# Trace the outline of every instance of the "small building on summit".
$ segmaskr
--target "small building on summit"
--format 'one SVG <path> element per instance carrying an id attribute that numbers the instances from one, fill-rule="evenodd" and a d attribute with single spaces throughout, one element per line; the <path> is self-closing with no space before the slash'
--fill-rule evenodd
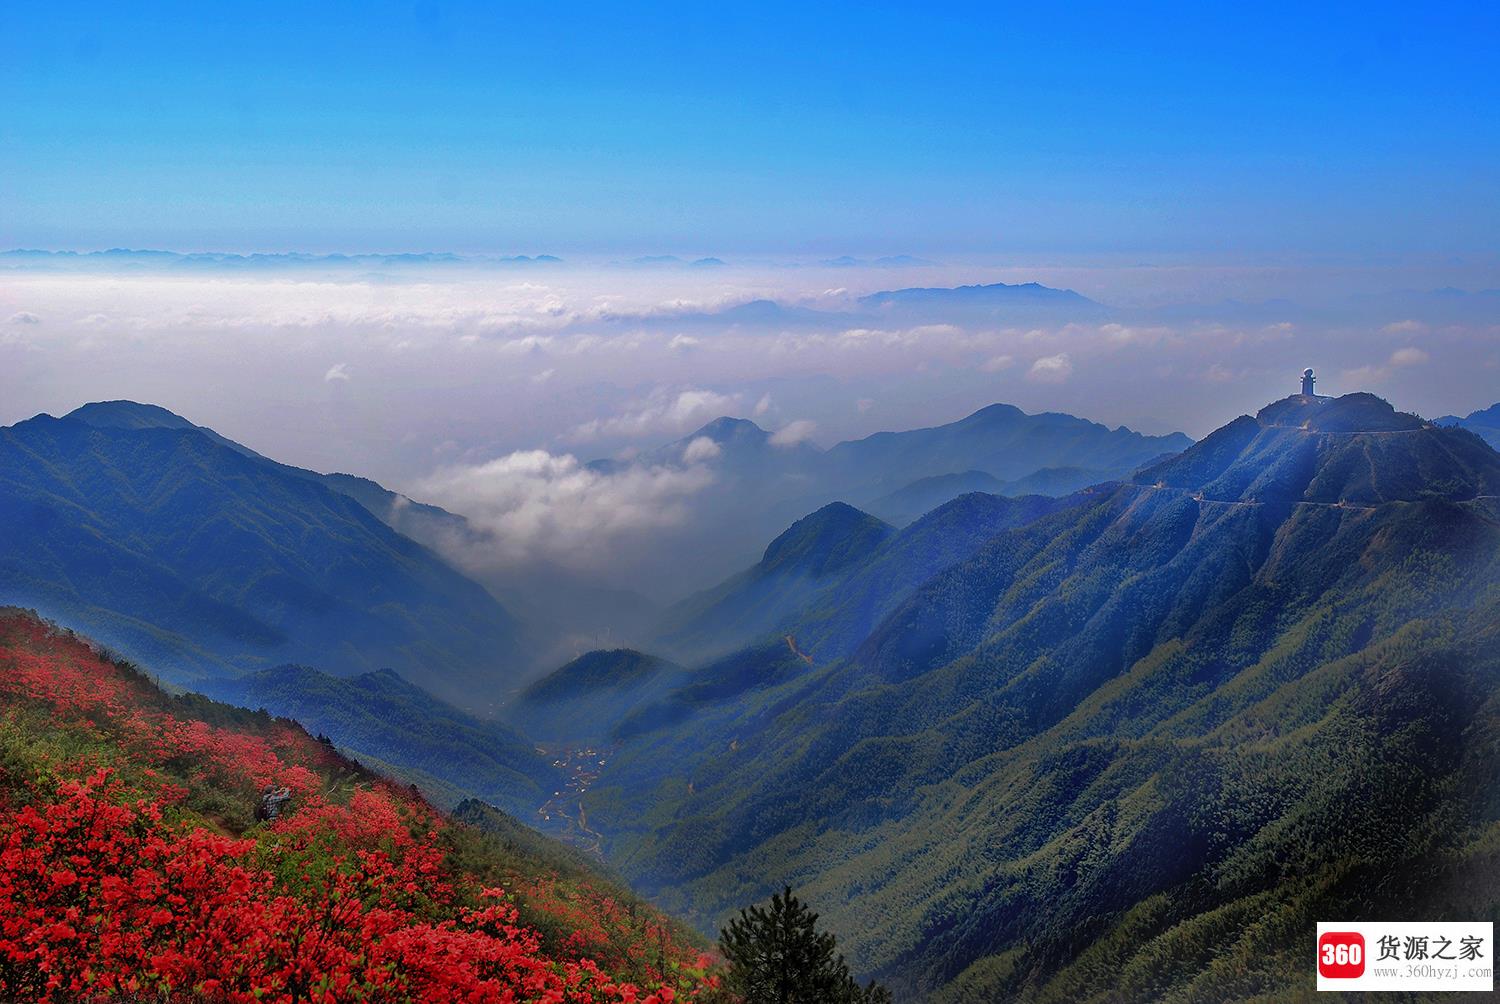
<path id="1" fill-rule="evenodd" d="M 1303 371 L 1302 377 L 1301 394 L 1308 397 L 1316 396 L 1314 388 L 1316 379 L 1312 368 L 1308 368 Z"/>

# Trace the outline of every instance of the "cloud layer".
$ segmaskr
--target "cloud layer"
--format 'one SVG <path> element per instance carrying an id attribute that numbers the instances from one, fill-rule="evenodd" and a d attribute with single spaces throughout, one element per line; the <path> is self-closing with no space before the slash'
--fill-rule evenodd
<path id="1" fill-rule="evenodd" d="M 488 538 L 481 546 L 455 544 L 449 553 L 476 573 L 521 567 L 531 564 L 552 565 L 575 571 L 597 572 L 620 562 L 623 554 L 655 531 L 679 525 L 688 517 L 690 499 L 713 481 L 712 473 L 700 462 L 689 461 L 685 467 L 631 465 L 611 474 L 591 469 L 573 455 L 530 449 L 481 463 L 444 467 L 416 485 L 419 497 L 464 515 Z"/>
<path id="2" fill-rule="evenodd" d="M 1245 270 L 1025 269 L 966 266 L 901 274 L 880 270 L 568 270 L 483 275 L 169 275 L 8 273 L 0 293 L 0 423 L 69 410 L 86 400 L 130 398 L 162 404 L 279 459 L 324 470 L 356 470 L 416 495 L 437 471 L 537 449 L 582 460 L 633 455 L 683 437 L 722 414 L 753 418 L 787 445 L 814 437 L 824 445 L 877 431 L 947 422 L 998 400 L 1032 411 L 1057 410 L 1156 433 L 1180 429 L 1196 436 L 1293 389 L 1304 365 L 1318 368 L 1321 390 L 1375 389 L 1403 407 L 1429 414 L 1464 412 L 1493 403 L 1500 352 L 1494 295 L 1371 293 L 1378 276 L 1338 291 L 1339 276 Z M 1101 301 L 1135 303 L 1089 319 L 924 308 L 901 317 L 859 311 L 859 297 L 904 283 L 930 285 L 1032 280 L 1079 289 Z M 698 446 L 689 464 L 712 464 L 707 446 Z"/>

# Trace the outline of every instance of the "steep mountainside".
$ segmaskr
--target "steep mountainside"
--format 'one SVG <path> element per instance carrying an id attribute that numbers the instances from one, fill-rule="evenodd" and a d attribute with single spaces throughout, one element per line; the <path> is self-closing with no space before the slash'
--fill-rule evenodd
<path id="1" fill-rule="evenodd" d="M 769 545 L 759 563 L 717 587 L 683 601 L 668 612 L 658 633 L 657 645 L 681 659 L 692 662 L 736 649 L 772 630 L 823 586 L 868 559 L 894 531 L 889 525 L 844 503 L 834 502 L 795 523 Z"/>
<path id="2" fill-rule="evenodd" d="M 506 717 L 538 740 L 573 744 L 600 743 L 610 737 L 620 722 L 638 708 L 683 685 L 690 678 L 687 669 L 663 659 L 628 649 L 594 651 L 582 655 L 527 687 L 505 710 Z"/>
<path id="3" fill-rule="evenodd" d="M 781 625 L 796 639 L 799 648 L 821 661 L 845 657 L 888 615 L 937 574 L 970 558 L 1000 533 L 1086 501 L 1088 494 L 1058 498 L 1035 496 L 1012 498 L 975 493 L 955 498 L 889 538 L 866 560 L 826 587 Z"/>
<path id="4" fill-rule="evenodd" d="M 498 700 L 525 665 L 520 626 L 485 590 L 321 480 L 268 461 L 195 427 L 134 426 L 41 416 L 0 430 L 0 522 L 7 544 L 0 556 L 0 601 L 25 604 L 78 624 L 113 647 L 147 661 L 177 683 L 297 661 L 343 675 L 392 667 L 425 689 L 481 709 Z"/>
<path id="5" fill-rule="evenodd" d="M 339 748 L 365 761 L 378 762 L 417 784 L 432 802 L 450 808 L 464 797 L 476 796 L 528 822 L 553 790 L 559 778 L 530 740 L 499 722 L 475 718 L 437 700 L 388 669 L 347 678 L 335 677 L 307 667 L 286 665 L 241 677 L 207 682 L 203 689 L 209 695 L 246 708 L 263 708 L 276 715 L 294 719 L 309 730 L 331 739 Z"/>
<path id="6" fill-rule="evenodd" d="M 1500 457 L 1469 434 L 1428 425 L 1364 394 L 1338 399 L 1290 399 L 1232 423 L 1177 458 L 988 539 L 975 553 L 922 584 L 841 657 L 800 664 L 769 648 L 746 649 L 621 730 L 624 742 L 585 804 L 615 863 L 638 882 L 707 923 L 721 922 L 731 906 L 789 881 L 829 908 L 830 922 L 849 935 L 852 961 L 905 996 L 944 1000 L 1269 1000 L 1312 991 L 1304 950 L 1315 920 L 1338 916 L 1500 917 L 1500 804 L 1484 781 L 1500 769 L 1500 518 Z"/>
<path id="7" fill-rule="evenodd" d="M 654 1004 L 697 999 L 707 984 L 697 938 L 591 868 L 579 855 L 522 828 L 493 809 L 467 805 L 461 822 L 443 817 L 412 792 L 372 774 L 288 721 L 189 696 L 170 698 L 133 667 L 101 656 L 88 643 L 23 611 L 0 610 L 0 902 L 0 999 L 47 1002 L 114 999 L 258 1001 L 358 999 L 394 1002 L 536 1000 Z M 286 789 L 274 819 L 256 819 L 269 786 Z"/>
<path id="8" fill-rule="evenodd" d="M 756 651 L 775 653 L 775 661 L 826 661 L 848 655 L 875 625 L 935 574 L 968 558 L 998 533 L 1075 503 L 1083 496 L 1064 499 L 1036 496 L 1013 499 L 973 492 L 947 503 L 906 528 L 884 535 L 878 545 L 856 555 L 810 589 L 788 588 L 769 602 L 745 584 L 756 579 L 754 568 L 707 595 L 714 601 L 702 610 L 708 625 L 739 619 L 741 626 L 755 626 L 759 630 L 739 632 L 746 642 L 757 641 Z M 728 676 L 759 663 L 741 653 L 723 658 L 694 676 L 699 688 L 708 680 Z M 712 629 L 702 621 L 689 621 L 683 633 L 705 637 L 704 647 L 711 651 Z M 804 519 L 777 540 L 795 539 L 808 522 Z M 773 575 L 759 581 L 779 582 Z M 750 604 L 742 614 L 738 603 Z"/>

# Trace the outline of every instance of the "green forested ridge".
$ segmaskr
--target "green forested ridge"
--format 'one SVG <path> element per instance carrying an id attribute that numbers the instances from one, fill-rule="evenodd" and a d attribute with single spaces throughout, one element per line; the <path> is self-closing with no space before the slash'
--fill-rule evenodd
<path id="1" fill-rule="evenodd" d="M 156 412 L 123 402 L 62 420 L 41 416 L 0 430 L 0 533 L 8 543 L 0 557 L 0 601 L 31 606 L 76 625 L 181 683 L 296 661 L 344 675 L 392 667 L 427 689 L 476 708 L 499 701 L 507 677 L 523 670 L 519 625 L 488 593 L 317 476 L 283 467 L 184 421 L 174 426 Z"/>
<path id="2" fill-rule="evenodd" d="M 1180 456 L 991 538 L 970 557 L 928 579 L 851 649 L 809 665 L 768 642 L 701 670 L 692 684 L 632 720 L 625 742 L 585 802 L 614 864 L 646 890 L 709 927 L 786 882 L 823 906 L 858 972 L 890 984 L 898 999 L 1180 1000 L 1283 999 L 1313 990 L 1306 949 L 1314 921 L 1344 916 L 1499 919 L 1500 907 L 1500 649 L 1500 525 L 1490 499 L 1500 484 L 1500 457 L 1467 433 L 1438 429 L 1364 394 L 1315 404 L 1294 399 L 1233 423 Z"/>
<path id="3" fill-rule="evenodd" d="M 847 570 L 865 562 L 894 531 L 883 521 L 841 502 L 831 503 L 802 519 L 772 541 L 756 565 L 716 587 L 681 602 L 665 614 L 656 644 L 685 659 L 700 659 L 730 652 L 775 629 L 786 617 L 801 607 L 815 592 Z"/>
<path id="4" fill-rule="evenodd" d="M 844 656 L 854 649 L 874 627 L 934 575 L 972 556 L 998 533 L 1079 503 L 1086 495 L 1055 498 L 1040 495 L 1011 498 L 973 492 L 951 500 L 885 540 L 868 558 L 828 585 L 779 625 L 796 638 L 799 648 L 822 660 Z"/>
<path id="5" fill-rule="evenodd" d="M 809 526 L 826 527 L 829 521 L 801 520 L 773 542 L 761 564 L 704 595 L 679 605 L 675 614 L 681 619 L 677 634 L 661 639 L 665 645 L 685 636 L 701 639 L 697 646 L 711 652 L 731 646 L 713 640 L 735 637 L 774 650 L 790 637 L 800 653 L 822 660 L 847 654 L 879 621 L 934 574 L 970 556 L 998 532 L 1075 503 L 1085 495 L 1061 499 L 1044 496 L 1009 498 L 974 492 L 952 500 L 898 531 L 875 530 L 876 520 L 844 505 L 843 522 L 861 528 L 860 547 L 849 547 L 842 535 L 809 532 Z M 788 560 L 788 556 L 811 548 L 810 540 L 829 536 L 840 542 L 840 561 L 818 565 L 815 573 L 807 562 Z M 719 659 L 715 672 L 745 661 L 736 654 Z M 813 515 L 820 517 L 836 507 L 831 505 Z"/>

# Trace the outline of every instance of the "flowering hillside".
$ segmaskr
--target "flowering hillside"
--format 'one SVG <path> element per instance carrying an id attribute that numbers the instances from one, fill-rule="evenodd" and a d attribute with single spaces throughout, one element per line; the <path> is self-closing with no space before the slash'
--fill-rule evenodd
<path id="1" fill-rule="evenodd" d="M 59 1001 L 138 997 L 160 1000 L 302 1001 L 663 1002 L 702 1000 L 716 982 L 690 934 L 560 855 L 550 861 L 440 816 L 417 795 L 365 771 L 292 723 L 192 697 L 169 697 L 138 672 L 28 613 L 0 609 L 0 999 Z M 293 800 L 268 824 L 253 820 L 261 790 L 269 784 L 289 788 Z"/>

